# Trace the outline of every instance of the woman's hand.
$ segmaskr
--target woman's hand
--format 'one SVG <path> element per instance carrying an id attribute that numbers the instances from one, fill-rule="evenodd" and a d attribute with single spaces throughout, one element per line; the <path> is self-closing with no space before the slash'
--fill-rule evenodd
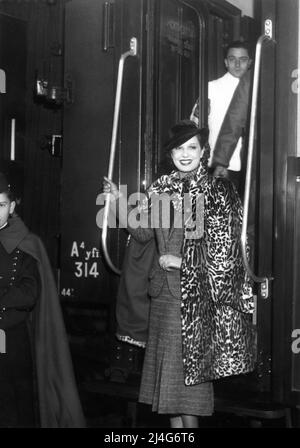
<path id="1" fill-rule="evenodd" d="M 160 256 L 159 261 L 160 266 L 163 270 L 170 271 L 174 270 L 175 269 L 180 269 L 182 260 L 181 257 L 178 257 L 171 254 L 168 254 Z"/>
<path id="2" fill-rule="evenodd" d="M 119 198 L 121 194 L 116 185 L 110 180 L 106 177 L 104 175 L 103 187 L 103 191 L 105 194 L 109 194 L 110 193 L 115 200 Z"/>

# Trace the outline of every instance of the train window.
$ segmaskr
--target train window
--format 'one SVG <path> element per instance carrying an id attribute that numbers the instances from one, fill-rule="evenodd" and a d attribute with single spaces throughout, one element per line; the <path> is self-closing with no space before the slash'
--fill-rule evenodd
<path id="1" fill-rule="evenodd" d="M 203 73 L 204 58 L 203 39 L 204 28 L 201 10 L 197 10 L 186 2 L 178 0 L 167 0 L 159 3 L 156 13 L 158 27 L 156 39 L 156 64 L 155 69 L 157 101 L 155 121 L 157 141 L 157 162 L 162 158 L 161 149 L 167 136 L 167 130 L 178 120 L 189 117 L 193 106 L 204 84 Z"/>

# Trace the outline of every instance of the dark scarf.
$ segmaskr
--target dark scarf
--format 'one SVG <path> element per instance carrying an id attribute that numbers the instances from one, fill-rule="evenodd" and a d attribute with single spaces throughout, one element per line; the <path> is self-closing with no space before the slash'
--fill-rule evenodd
<path id="1" fill-rule="evenodd" d="M 0 232 L 0 240 L 6 251 L 10 253 L 17 247 L 24 252 L 32 256 L 37 262 L 41 283 L 41 292 L 39 300 L 31 314 L 31 317 L 37 374 L 40 420 L 41 426 L 45 428 L 56 428 L 60 427 L 67 428 L 85 427 L 85 422 L 75 382 L 68 342 L 58 297 L 56 285 L 46 251 L 40 239 L 35 235 L 30 233 L 20 218 L 14 217 L 9 219 L 9 225 Z"/>
<path id="2" fill-rule="evenodd" d="M 190 177 L 181 179 L 178 173 L 174 172 L 157 180 L 149 190 L 149 195 L 167 193 L 171 195 L 174 208 L 183 208 L 183 193 L 189 194 L 194 208 L 196 199 L 203 196 L 204 229 L 190 238 L 190 230 L 185 223 L 181 275 L 182 306 L 181 310 L 183 345 L 183 360 L 186 386 L 226 376 L 249 372 L 254 369 L 255 359 L 255 336 L 250 314 L 253 310 L 253 300 L 252 291 L 243 266 L 240 244 L 240 235 L 242 216 L 242 206 L 234 186 L 227 180 L 213 178 L 207 174 L 207 165 L 201 163 L 197 173 Z"/>

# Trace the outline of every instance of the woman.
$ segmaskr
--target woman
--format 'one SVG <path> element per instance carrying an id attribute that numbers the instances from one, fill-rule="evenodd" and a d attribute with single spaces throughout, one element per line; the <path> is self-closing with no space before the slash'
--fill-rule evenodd
<path id="1" fill-rule="evenodd" d="M 45 248 L 37 236 L 29 232 L 23 222 L 14 212 L 16 204 L 14 195 L 5 175 L 0 172 L 0 336 L 1 340 L 0 365 L 0 427 L 86 427 L 72 369 L 71 359 L 55 282 Z"/>
<path id="2" fill-rule="evenodd" d="M 207 143 L 207 132 L 198 128 L 192 121 L 184 120 L 173 127 L 170 132 L 170 138 L 165 148 L 176 169 L 171 174 L 160 177 L 149 189 L 150 207 L 146 200 L 140 211 L 140 227 L 134 228 L 127 223 L 127 211 L 122 200 L 119 204 L 119 219 L 137 241 L 147 241 L 155 237 L 157 252 L 149 276 L 149 292 L 151 303 L 148 338 L 142 376 L 139 401 L 153 405 L 151 410 L 170 415 L 171 427 L 178 428 L 198 427 L 198 416 L 211 415 L 213 411 L 213 389 L 211 380 L 252 370 L 254 366 L 253 335 L 249 313 L 252 309 L 252 295 L 246 284 L 239 246 L 239 236 L 241 220 L 241 204 L 235 189 L 229 181 L 209 176 L 207 170 L 209 151 Z M 120 194 L 115 184 L 105 178 L 104 193 L 111 193 L 113 198 L 118 199 Z M 162 207 L 157 206 L 160 200 L 164 201 L 166 196 L 170 198 L 171 224 L 166 226 L 166 201 Z M 147 221 L 153 226 L 144 226 Z"/>

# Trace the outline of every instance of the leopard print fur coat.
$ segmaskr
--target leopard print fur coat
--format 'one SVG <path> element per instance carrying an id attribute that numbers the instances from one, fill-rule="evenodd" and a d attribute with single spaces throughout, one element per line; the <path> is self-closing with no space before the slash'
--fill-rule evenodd
<path id="1" fill-rule="evenodd" d="M 252 324 L 253 300 L 252 289 L 243 265 L 240 243 L 240 237 L 242 218 L 242 206 L 234 185 L 225 179 L 219 179 L 208 175 L 206 165 L 202 163 L 195 175 L 182 180 L 176 172 L 163 176 L 152 185 L 149 192 L 150 198 L 152 193 L 166 193 L 172 195 L 172 201 L 175 209 L 183 206 L 183 196 L 187 191 L 195 209 L 196 199 L 202 197 L 204 201 L 204 221 L 203 232 L 196 234 L 195 238 L 184 238 L 181 270 L 181 290 L 182 294 L 181 311 L 183 351 L 183 362 L 186 386 L 220 378 L 252 371 L 255 367 L 256 351 L 256 334 Z M 185 228 L 185 236 L 189 229 Z"/>

